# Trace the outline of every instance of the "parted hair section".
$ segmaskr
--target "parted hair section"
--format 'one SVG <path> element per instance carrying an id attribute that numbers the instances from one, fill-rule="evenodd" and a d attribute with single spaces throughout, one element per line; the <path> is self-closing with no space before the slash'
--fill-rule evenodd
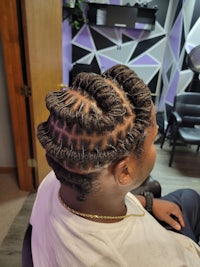
<path id="1" fill-rule="evenodd" d="M 77 75 L 72 85 L 66 91 L 53 92 L 47 95 L 46 100 L 46 105 L 50 113 L 48 120 L 38 126 L 38 138 L 42 145 L 46 151 L 48 161 L 50 165 L 54 170 L 59 180 L 64 183 L 81 187 L 82 183 L 86 176 L 90 181 L 88 173 L 93 173 L 98 172 L 104 167 L 131 153 L 139 157 L 142 152 L 145 128 L 149 126 L 151 122 L 151 111 L 152 107 L 151 94 L 147 85 L 137 76 L 135 72 L 124 65 L 116 65 L 100 75 L 92 73 L 81 73 Z M 73 178 L 73 173 L 79 174 L 79 177 Z M 89 191 L 89 185 L 85 186 L 85 190 Z M 78 191 L 84 190 L 84 187 Z"/>

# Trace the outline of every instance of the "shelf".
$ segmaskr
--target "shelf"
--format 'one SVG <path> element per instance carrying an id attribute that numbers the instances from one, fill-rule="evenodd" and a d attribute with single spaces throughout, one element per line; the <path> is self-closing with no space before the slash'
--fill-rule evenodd
<path id="1" fill-rule="evenodd" d="M 116 27 L 129 28 L 133 29 L 148 30 L 153 30 L 155 27 L 156 16 L 157 8 L 151 8 L 139 6 L 119 5 L 100 4 L 96 3 L 88 3 L 88 7 L 87 14 L 88 24 L 93 25 L 99 26 Z"/>

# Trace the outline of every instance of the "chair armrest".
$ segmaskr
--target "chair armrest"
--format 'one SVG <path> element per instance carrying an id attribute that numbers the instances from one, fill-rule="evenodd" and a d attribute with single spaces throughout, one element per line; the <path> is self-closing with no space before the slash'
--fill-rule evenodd
<path id="1" fill-rule="evenodd" d="M 161 197 L 161 186 L 159 182 L 151 177 L 150 175 L 143 183 L 142 185 L 141 185 L 137 188 L 131 191 L 131 193 L 139 195 L 144 192 L 149 192 L 153 193 L 154 197 L 157 198 Z"/>
<path id="2" fill-rule="evenodd" d="M 180 115 L 175 111 L 173 111 L 171 115 L 172 115 L 172 116 L 178 124 L 181 124 L 182 123 L 182 119 Z"/>

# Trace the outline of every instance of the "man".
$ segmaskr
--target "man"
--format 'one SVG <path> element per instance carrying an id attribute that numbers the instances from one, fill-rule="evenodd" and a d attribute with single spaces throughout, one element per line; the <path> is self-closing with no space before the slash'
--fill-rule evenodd
<path id="1" fill-rule="evenodd" d="M 80 73 L 73 82 L 72 86 L 65 91 L 52 93 L 47 96 L 46 103 L 50 113 L 49 119 L 38 127 L 38 137 L 46 152 L 48 162 L 54 171 L 50 172 L 40 186 L 31 216 L 32 232 L 32 246 L 34 267 L 79 266 L 113 266 L 117 267 L 130 266 L 174 266 L 192 266 L 197 267 L 200 263 L 200 249 L 191 239 L 181 234 L 166 230 L 142 207 L 147 205 L 145 196 L 134 196 L 129 192 L 140 185 L 146 178 L 152 170 L 156 156 L 154 141 L 157 134 L 157 129 L 154 106 L 151 99 L 150 90 L 134 72 L 124 65 L 116 65 L 105 72 L 102 76 L 90 73 Z M 184 227 L 185 222 L 179 206 L 166 200 L 153 200 L 152 212 L 160 220 L 165 221 L 178 230 Z M 199 205 L 195 205 L 198 209 L 195 214 L 195 228 L 198 224 Z M 199 201 L 199 195 L 190 190 L 191 195 L 196 195 L 195 203 Z"/>

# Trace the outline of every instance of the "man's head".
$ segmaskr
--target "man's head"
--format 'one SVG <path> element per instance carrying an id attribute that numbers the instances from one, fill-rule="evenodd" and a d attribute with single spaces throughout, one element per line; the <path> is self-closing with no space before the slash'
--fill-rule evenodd
<path id="1" fill-rule="evenodd" d="M 145 131 L 152 123 L 152 104 L 150 90 L 134 72 L 124 65 L 116 65 L 105 72 L 101 75 L 90 73 L 82 73 L 78 74 L 71 87 L 64 91 L 50 93 L 46 99 L 47 108 L 49 109 L 50 115 L 47 122 L 40 124 L 38 128 L 38 137 L 46 152 L 48 161 L 50 165 L 54 170 L 59 180 L 73 187 L 81 186 L 87 179 L 91 180 L 103 169 L 129 155 L 133 155 L 137 158 L 141 157 L 144 149 Z"/>

